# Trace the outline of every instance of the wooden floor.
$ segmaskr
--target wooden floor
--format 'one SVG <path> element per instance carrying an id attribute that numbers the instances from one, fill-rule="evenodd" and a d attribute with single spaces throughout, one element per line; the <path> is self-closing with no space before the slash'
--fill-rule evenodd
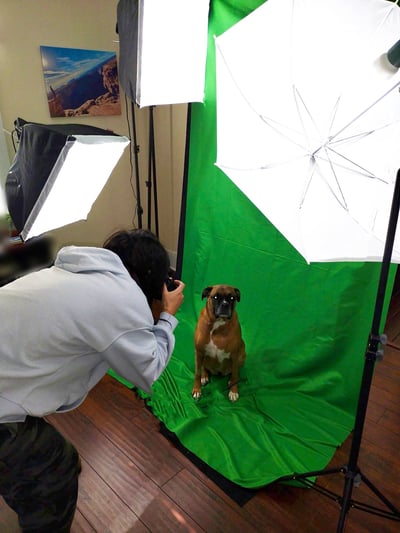
<path id="1" fill-rule="evenodd" d="M 49 417 L 50 421 L 75 444 L 82 457 L 83 469 L 80 479 L 78 507 L 71 533 L 107 532 L 111 533 L 140 532 L 215 532 L 318 533 L 335 532 L 340 510 L 339 504 L 309 489 L 293 488 L 276 484 L 261 490 L 241 508 L 200 471 L 166 439 L 160 434 L 158 421 L 132 392 L 111 377 L 106 377 L 95 388 L 81 407 L 71 413 Z M 396 506 L 400 507 L 400 352 L 390 346 L 385 349 L 385 358 L 376 367 L 369 403 L 359 463 L 360 469 Z M 346 533 L 400 533 L 400 523 L 377 517 L 351 508 L 346 519 Z M 385 330 L 391 343 L 400 345 L 400 291 L 395 289 Z M 0 533 L 13 533 L 18 531 L 15 514 L 0 500 Z M 363 482 L 353 493 L 353 498 L 375 505 L 380 504 Z M 331 490 L 342 493 L 343 475 L 323 476 L 321 482 Z M 330 466 L 342 466 L 347 462 L 350 439 L 335 454 Z"/>

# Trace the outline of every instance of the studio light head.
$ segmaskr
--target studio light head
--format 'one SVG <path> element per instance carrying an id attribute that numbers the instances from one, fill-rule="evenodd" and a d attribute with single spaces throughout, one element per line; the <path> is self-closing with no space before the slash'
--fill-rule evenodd
<path id="1" fill-rule="evenodd" d="M 395 68 L 399 68 L 400 66 L 400 40 L 398 40 L 389 50 L 387 53 L 387 58 L 391 65 L 395 67 Z"/>
<path id="2" fill-rule="evenodd" d="M 22 240 L 41 235 L 46 232 L 86 218 L 93 204 L 103 188 L 129 141 L 126 137 L 117 135 L 107 130 L 77 124 L 55 125 L 47 125 L 26 122 L 22 119 L 17 119 L 15 127 L 20 129 L 18 149 L 6 179 L 6 195 L 9 213 Z"/>
<path id="3" fill-rule="evenodd" d="M 191 102 L 202 102 L 204 98 L 204 88 L 207 45 L 209 0 L 169 0 L 153 0 L 149 3 L 144 0 L 119 0 L 117 11 L 117 25 L 120 46 L 119 69 L 120 82 L 127 96 L 140 107 Z"/>

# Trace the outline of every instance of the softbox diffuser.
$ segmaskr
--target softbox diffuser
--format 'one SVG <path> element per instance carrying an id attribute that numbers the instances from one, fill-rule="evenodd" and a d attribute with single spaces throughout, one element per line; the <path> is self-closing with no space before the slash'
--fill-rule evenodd
<path id="1" fill-rule="evenodd" d="M 9 212 L 16 228 L 23 240 L 39 235 L 45 232 L 85 218 L 123 152 L 129 141 L 126 137 L 118 136 L 107 130 L 83 125 L 60 125 L 56 126 L 31 123 L 18 119 L 15 123 L 19 138 L 19 145 L 6 179 L 6 195 Z"/>
<path id="2" fill-rule="evenodd" d="M 121 85 L 129 98 L 141 107 L 156 105 L 203 101 L 205 70 L 209 0 L 150 0 L 120 0 L 117 9 L 117 24 L 120 43 L 120 51 L 119 68 Z"/>

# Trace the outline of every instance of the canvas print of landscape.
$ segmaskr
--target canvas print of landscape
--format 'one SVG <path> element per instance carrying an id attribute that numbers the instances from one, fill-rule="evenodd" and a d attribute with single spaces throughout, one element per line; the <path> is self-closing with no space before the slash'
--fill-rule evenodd
<path id="1" fill-rule="evenodd" d="M 121 115 L 120 96 L 116 56 L 115 52 L 40 46 L 40 50 L 49 108 L 51 117 L 95 116 L 104 115 Z"/>

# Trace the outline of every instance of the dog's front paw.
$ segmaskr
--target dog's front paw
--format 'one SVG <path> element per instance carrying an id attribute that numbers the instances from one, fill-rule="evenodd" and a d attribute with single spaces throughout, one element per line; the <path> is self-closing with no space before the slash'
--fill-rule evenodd
<path id="1" fill-rule="evenodd" d="M 203 374 L 201 378 L 201 385 L 204 386 L 208 384 L 209 382 L 209 378 L 207 374 Z"/>
<path id="2" fill-rule="evenodd" d="M 229 391 L 229 395 L 228 396 L 230 401 L 232 402 L 236 402 L 239 398 L 239 393 L 237 392 Z"/>
<path id="3" fill-rule="evenodd" d="M 195 388 L 193 388 L 192 393 L 192 397 L 196 400 L 200 398 L 201 396 L 201 389 Z"/>

